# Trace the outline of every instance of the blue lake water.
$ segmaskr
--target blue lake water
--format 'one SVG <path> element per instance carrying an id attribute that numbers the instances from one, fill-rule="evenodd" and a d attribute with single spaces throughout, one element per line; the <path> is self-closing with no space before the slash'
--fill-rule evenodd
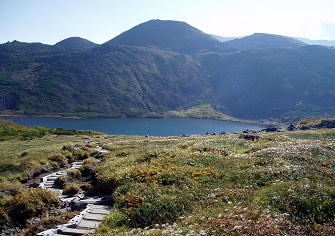
<path id="1" fill-rule="evenodd" d="M 241 132 L 247 129 L 256 130 L 260 130 L 264 128 L 264 126 L 253 124 L 239 122 L 202 119 L 180 118 L 98 118 L 82 119 L 60 118 L 22 117 L 14 117 L 10 118 L 5 118 L 29 127 L 41 126 L 49 128 L 60 128 L 78 130 L 92 130 L 99 131 L 110 134 L 131 135 L 165 136 L 186 135 L 199 134 L 203 134 L 207 132 L 212 133 L 220 133 L 224 131 L 225 133 Z"/>

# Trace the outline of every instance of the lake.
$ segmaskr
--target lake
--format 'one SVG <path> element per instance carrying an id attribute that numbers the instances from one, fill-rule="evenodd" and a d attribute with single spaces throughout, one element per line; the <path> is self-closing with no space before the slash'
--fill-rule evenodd
<path id="1" fill-rule="evenodd" d="M 212 133 L 220 133 L 224 131 L 225 133 L 241 132 L 246 129 L 255 130 L 260 130 L 264 128 L 264 126 L 253 124 L 239 122 L 202 119 L 180 118 L 97 118 L 83 119 L 61 118 L 23 117 L 13 117 L 9 118 L 5 118 L 29 127 L 42 126 L 48 128 L 60 128 L 78 130 L 92 130 L 99 131 L 110 134 L 129 135 L 138 135 L 142 136 L 146 135 L 153 136 L 171 136 L 182 135 L 203 134 L 207 132 Z"/>

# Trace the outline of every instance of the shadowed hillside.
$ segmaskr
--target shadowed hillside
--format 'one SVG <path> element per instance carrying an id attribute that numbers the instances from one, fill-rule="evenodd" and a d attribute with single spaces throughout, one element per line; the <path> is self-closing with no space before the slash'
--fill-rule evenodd
<path id="1" fill-rule="evenodd" d="M 91 116 L 149 116 L 160 117 L 170 114 L 187 114 L 186 110 L 193 110 L 197 107 L 208 106 L 216 117 L 226 117 L 230 116 L 241 119 L 274 119 L 288 122 L 293 120 L 318 116 L 335 116 L 335 107 L 332 103 L 335 99 L 335 52 L 333 48 L 321 46 L 307 46 L 301 41 L 284 36 L 265 34 L 257 34 L 222 43 L 184 22 L 152 20 L 136 26 L 104 44 L 97 45 L 87 40 L 76 37 L 66 39 L 53 46 L 39 43 L 24 43 L 16 41 L 0 45 L 0 112 L 5 113 L 18 112 L 25 115 L 35 114 Z"/>
<path id="2" fill-rule="evenodd" d="M 218 105 L 224 104 L 223 112 L 236 117 L 251 119 L 262 119 L 270 117 L 281 117 L 285 120 L 288 117 L 296 119 L 310 115 L 322 114 L 328 116 L 335 113 L 335 107 L 332 101 L 335 101 L 335 67 L 333 63 L 335 59 L 335 53 L 334 49 L 321 46 L 307 46 L 289 49 L 273 49 L 254 51 L 243 51 L 239 53 L 224 55 L 208 55 L 203 57 L 203 66 L 209 72 L 212 84 L 214 100 Z"/>
<path id="3" fill-rule="evenodd" d="M 306 45 L 306 43 L 296 39 L 288 37 L 278 35 L 259 33 L 255 33 L 255 34 L 241 38 L 228 41 L 223 43 L 226 47 L 239 48 L 237 49 L 248 50 L 262 49 L 273 48 L 283 48 L 298 47 Z"/>

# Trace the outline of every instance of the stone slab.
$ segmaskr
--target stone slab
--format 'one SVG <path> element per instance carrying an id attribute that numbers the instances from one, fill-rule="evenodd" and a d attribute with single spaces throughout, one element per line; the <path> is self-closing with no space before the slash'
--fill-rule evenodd
<path id="1" fill-rule="evenodd" d="M 91 205 L 90 208 L 93 209 L 100 209 L 109 210 L 109 211 L 113 208 L 111 206 L 103 205 Z"/>
<path id="2" fill-rule="evenodd" d="M 89 199 L 81 199 L 80 202 L 83 203 L 91 204 L 95 204 L 99 203 L 101 199 L 95 199 L 91 198 Z"/>
<path id="3" fill-rule="evenodd" d="M 91 231 L 93 230 L 82 229 L 66 228 L 61 228 L 57 230 L 57 233 L 60 234 L 71 235 L 78 236 L 85 235 L 93 232 Z"/>
<path id="4" fill-rule="evenodd" d="M 87 220 L 83 219 L 78 223 L 77 228 L 80 229 L 94 229 L 98 227 L 101 223 L 101 221 Z"/>
<path id="5" fill-rule="evenodd" d="M 91 209 L 87 211 L 92 214 L 102 214 L 107 215 L 110 211 L 111 210 L 99 209 Z"/>
<path id="6" fill-rule="evenodd" d="M 83 219 L 88 220 L 92 220 L 101 221 L 107 216 L 104 214 L 98 214 L 86 213 L 83 217 Z"/>
<path id="7" fill-rule="evenodd" d="M 56 180 L 59 176 L 50 176 L 52 177 L 48 177 L 47 180 L 48 181 L 52 181 Z"/>

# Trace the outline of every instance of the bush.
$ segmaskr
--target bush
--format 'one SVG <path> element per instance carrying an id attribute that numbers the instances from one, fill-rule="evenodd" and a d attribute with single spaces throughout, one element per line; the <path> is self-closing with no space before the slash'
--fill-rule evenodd
<path id="1" fill-rule="evenodd" d="M 64 166 L 68 165 L 68 163 L 67 159 L 64 155 L 60 154 L 54 154 L 56 155 L 51 155 L 53 156 L 49 157 L 49 160 L 56 162 L 60 167 L 66 167 Z"/>
<path id="2" fill-rule="evenodd" d="M 23 222 L 27 219 L 40 216 L 44 212 L 45 212 L 52 207 L 58 205 L 59 200 L 57 195 L 53 192 L 46 189 L 37 188 L 33 189 L 29 189 L 22 192 L 16 195 L 11 199 L 7 202 L 6 207 L 8 214 L 14 222 Z"/>
<path id="3" fill-rule="evenodd" d="M 88 158 L 89 157 L 89 153 L 88 152 L 81 149 L 78 149 L 74 151 L 73 154 L 74 155 L 76 159 L 80 160 L 84 160 Z"/>
<path id="4" fill-rule="evenodd" d="M 0 182 L 0 191 L 3 195 L 4 194 L 13 196 L 22 192 L 23 190 L 22 184 L 17 180 L 12 180 L 14 181 L 8 181 Z M 1 199 L 1 195 L 0 193 L 0 197 Z"/>
<path id="5" fill-rule="evenodd" d="M 68 183 L 66 184 L 65 185 L 63 190 L 63 194 L 69 194 L 73 195 L 78 193 L 80 190 L 80 185 L 79 185 L 75 183 Z"/>
<path id="6" fill-rule="evenodd" d="M 82 176 L 81 172 L 79 171 L 81 170 L 75 169 L 71 170 L 70 169 L 67 173 L 67 177 L 68 176 L 73 179 L 80 179 Z"/>
<path id="7" fill-rule="evenodd" d="M 126 215 L 120 211 L 118 210 L 113 210 L 112 212 L 108 214 L 103 223 L 104 225 L 109 227 L 110 228 L 121 227 L 128 224 L 128 220 L 129 221 Z"/>
<path id="8" fill-rule="evenodd" d="M 69 181 L 69 177 L 67 176 L 59 176 L 54 182 L 57 187 L 63 189 L 68 181 Z"/>

